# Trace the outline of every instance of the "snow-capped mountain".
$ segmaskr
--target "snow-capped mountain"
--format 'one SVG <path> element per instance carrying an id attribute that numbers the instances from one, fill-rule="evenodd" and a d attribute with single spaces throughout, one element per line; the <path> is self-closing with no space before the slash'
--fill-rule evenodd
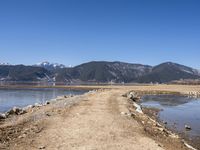
<path id="1" fill-rule="evenodd" d="M 51 63 L 47 61 L 43 61 L 45 62 L 38 63 L 35 65 L 32 66 L 42 67 L 48 70 L 61 69 L 59 68 L 63 69 L 61 68 L 66 68 L 66 66 L 62 64 L 56 63 Z"/>
<path id="2" fill-rule="evenodd" d="M 139 64 L 135 64 L 120 62 L 93 61 L 86 63 L 73 67 L 67 67 L 64 65 L 56 63 L 43 62 L 32 66 L 20 65 L 11 65 L 7 63 L 0 63 L 0 81 L 31 81 L 70 82 L 86 82 L 90 81 L 95 82 L 105 82 L 107 83 L 111 81 L 122 83 L 123 82 L 127 83 L 131 82 L 148 83 L 167 83 L 175 80 L 194 79 L 200 79 L 200 75 L 199 70 L 179 64 L 171 62 L 168 62 L 153 66 Z"/>
<path id="3" fill-rule="evenodd" d="M 3 66 L 10 65 L 12 64 L 6 63 L 1 63 L 0 61 L 0 66 Z"/>

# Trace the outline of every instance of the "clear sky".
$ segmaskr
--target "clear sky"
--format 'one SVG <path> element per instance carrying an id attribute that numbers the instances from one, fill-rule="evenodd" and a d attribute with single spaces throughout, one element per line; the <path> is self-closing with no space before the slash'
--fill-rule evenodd
<path id="1" fill-rule="evenodd" d="M 155 65 L 167 61 L 171 61 L 198 68 L 200 68 L 200 0 L 0 0 L 0 62 L 7 62 L 15 64 L 34 64 L 43 61 L 58 62 L 67 65 L 76 65 L 85 62 L 94 60 L 117 61 Z"/>

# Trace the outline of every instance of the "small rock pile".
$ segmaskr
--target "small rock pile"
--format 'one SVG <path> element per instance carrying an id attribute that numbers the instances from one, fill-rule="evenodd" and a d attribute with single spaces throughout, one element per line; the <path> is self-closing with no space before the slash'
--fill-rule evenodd
<path id="1" fill-rule="evenodd" d="M 28 112 L 34 108 L 37 108 L 48 105 L 52 103 L 54 102 L 52 101 L 58 101 L 63 99 L 64 98 L 70 98 L 74 96 L 75 95 L 69 94 L 71 95 L 59 96 L 57 98 L 50 101 L 46 101 L 44 104 L 38 103 L 33 104 L 35 105 L 29 105 L 23 108 L 15 107 L 14 107 L 5 113 L 0 113 L 0 121 L 5 119 L 12 115 L 20 115 L 24 114 Z"/>
<path id="2" fill-rule="evenodd" d="M 37 107 L 41 107 L 47 105 L 51 104 L 50 103 L 50 101 L 47 101 L 43 104 L 36 103 L 33 105 L 29 105 L 23 108 L 15 107 L 14 107 L 5 113 L 0 113 L 0 120 L 3 120 L 7 118 L 12 115 L 22 115 L 26 113 L 31 109 Z"/>
<path id="3" fill-rule="evenodd" d="M 140 99 L 140 98 L 137 94 L 136 92 L 132 92 L 128 93 L 124 96 L 127 97 L 127 98 L 132 100 L 135 101 L 139 101 Z"/>

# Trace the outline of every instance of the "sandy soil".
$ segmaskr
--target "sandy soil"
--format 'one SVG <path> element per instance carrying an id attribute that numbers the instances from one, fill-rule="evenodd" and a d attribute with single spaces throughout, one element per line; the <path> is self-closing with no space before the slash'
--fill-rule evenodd
<path id="1" fill-rule="evenodd" d="M 159 136 L 152 134 L 138 121 L 129 115 L 124 115 L 130 113 L 130 104 L 126 97 L 121 96 L 125 93 L 132 90 L 158 90 L 173 91 L 185 93 L 189 91 L 199 91 L 200 87 L 196 86 L 170 86 L 164 85 L 162 86 L 151 86 L 119 87 L 106 86 L 107 89 L 89 93 L 83 95 L 70 98 L 64 98 L 50 105 L 40 108 L 35 108 L 25 115 L 18 116 L 14 116 L 1 123 L 0 128 L 0 149 L 22 150 L 41 149 L 55 150 L 56 149 L 64 150 L 83 149 L 109 149 L 117 150 L 126 149 L 143 150 L 180 149 L 188 149 L 178 140 L 170 140 L 163 136 Z M 102 89 L 106 87 L 98 87 Z"/>

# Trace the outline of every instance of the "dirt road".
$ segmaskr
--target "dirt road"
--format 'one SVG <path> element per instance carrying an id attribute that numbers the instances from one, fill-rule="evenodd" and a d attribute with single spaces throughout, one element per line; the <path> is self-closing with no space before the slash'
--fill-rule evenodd
<path id="1" fill-rule="evenodd" d="M 0 122 L 0 149 L 23 150 L 37 150 L 35 149 L 60 150 L 92 150 L 96 149 L 111 150 L 125 150 L 123 149 L 131 150 L 159 150 L 163 149 L 178 150 L 185 150 L 187 149 L 179 139 L 171 139 L 162 135 L 160 136 L 155 134 L 150 135 L 144 127 L 133 118 L 125 113 L 129 113 L 130 104 L 127 99 L 128 98 L 121 96 L 125 93 L 131 90 L 149 90 L 147 91 L 156 90 L 181 92 L 184 94 L 190 91 L 200 91 L 200 86 L 175 86 L 162 85 L 158 86 L 146 86 L 124 87 L 118 87 L 116 88 L 110 87 L 104 90 L 99 89 L 98 91 L 85 94 L 81 96 L 75 96 L 71 98 L 62 98 L 54 103 L 41 107 L 35 107 L 29 112 L 23 115 L 15 116 L 6 119 L 5 122 Z M 154 127 L 152 131 L 154 133 Z"/>
<path id="2" fill-rule="evenodd" d="M 134 120 L 130 117 L 124 115 L 120 112 L 128 112 L 127 106 L 127 100 L 120 95 L 124 94 L 118 90 L 106 90 L 106 91 L 95 93 L 85 96 L 81 102 L 70 108 L 60 109 L 58 114 L 54 114 L 40 124 L 45 128 L 40 132 L 34 135 L 21 139 L 10 145 L 10 149 L 28 149 L 26 150 L 35 149 L 44 149 L 53 150 L 58 149 L 62 150 L 85 149 L 107 149 L 120 150 L 124 149 L 147 150 L 161 150 L 162 148 L 153 140 L 145 135 L 141 126 Z"/>

